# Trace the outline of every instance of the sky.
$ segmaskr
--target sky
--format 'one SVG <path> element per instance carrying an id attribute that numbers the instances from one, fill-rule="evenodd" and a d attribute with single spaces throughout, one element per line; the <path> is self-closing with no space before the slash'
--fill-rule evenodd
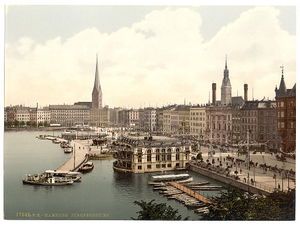
<path id="1" fill-rule="evenodd" d="M 226 54 L 228 59 L 229 75 L 232 87 L 232 96 L 243 95 L 243 84 L 248 82 L 250 99 L 275 98 L 275 85 L 279 86 L 281 75 L 280 65 L 284 65 L 284 74 L 287 88 L 292 88 L 296 81 L 296 8 L 292 6 L 199 6 L 195 7 L 183 6 L 35 6 L 18 6 L 7 6 L 5 17 L 5 106 L 21 104 L 28 106 L 46 106 L 50 104 L 72 104 L 78 101 L 91 101 L 97 53 L 99 57 L 99 72 L 104 104 L 113 107 L 155 107 L 170 104 L 181 104 L 185 103 L 198 104 L 207 103 L 211 94 L 211 82 L 217 82 L 217 99 L 219 99 Z"/>

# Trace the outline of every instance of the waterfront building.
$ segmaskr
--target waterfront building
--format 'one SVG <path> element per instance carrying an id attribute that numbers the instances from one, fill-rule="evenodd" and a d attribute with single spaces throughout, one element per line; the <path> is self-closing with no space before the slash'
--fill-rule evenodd
<path id="1" fill-rule="evenodd" d="M 206 108 L 205 106 L 199 107 L 201 106 L 194 106 L 190 108 L 190 135 L 191 135 L 195 136 L 200 139 L 204 139 L 206 131 Z"/>
<path id="2" fill-rule="evenodd" d="M 280 142 L 279 140 L 280 146 L 282 151 L 288 153 L 295 153 L 296 145 L 296 83 L 292 89 L 286 89 L 285 80 L 284 82 L 283 66 L 282 68 L 282 75 L 280 84 L 279 89 L 275 89 L 276 96 L 277 114 L 277 128 L 279 136 Z"/>
<path id="3" fill-rule="evenodd" d="M 98 109 L 96 108 L 92 108 L 90 111 L 90 126 L 102 127 L 106 127 L 110 126 L 110 122 L 109 115 L 110 117 L 109 110 L 109 109 L 105 107 L 105 108 Z"/>
<path id="4" fill-rule="evenodd" d="M 152 137 L 126 136 L 122 136 L 117 140 L 115 148 L 116 152 L 115 156 L 116 160 L 113 165 L 115 170 L 127 172 L 140 173 L 162 171 L 174 170 L 181 169 L 185 169 L 187 165 L 191 158 L 190 154 L 191 150 L 191 145 L 189 142 L 185 142 L 172 138 L 162 137 L 156 136 Z"/>
<path id="5" fill-rule="evenodd" d="M 272 150 L 276 150 L 278 146 L 277 122 L 276 109 L 276 105 L 275 101 L 267 100 L 262 100 L 260 101 L 257 100 L 253 101 L 246 101 L 244 105 L 241 109 L 241 135 L 240 137 L 242 142 L 247 142 L 247 132 L 249 131 L 250 142 L 255 143 L 266 144 L 261 146 L 263 148 L 267 148 Z"/>
<path id="6" fill-rule="evenodd" d="M 232 103 L 231 94 L 231 85 L 229 77 L 229 71 L 227 67 L 227 58 L 226 56 L 225 65 L 224 74 L 221 89 L 221 105 L 223 106 L 230 105 Z"/>
<path id="7" fill-rule="evenodd" d="M 90 122 L 90 110 L 87 106 L 81 105 L 49 105 L 50 117 L 50 123 L 56 124 L 60 124 L 63 126 L 86 125 Z"/>
<path id="8" fill-rule="evenodd" d="M 102 92 L 99 79 L 98 68 L 98 55 L 96 58 L 96 65 L 95 76 L 94 85 L 92 93 L 92 108 L 98 109 L 102 108 Z"/>
<path id="9" fill-rule="evenodd" d="M 50 107 L 45 107 L 41 109 L 37 109 L 37 121 L 38 125 L 39 123 L 43 123 L 47 122 L 45 123 L 49 124 L 51 119 L 51 114 L 49 108 Z"/>

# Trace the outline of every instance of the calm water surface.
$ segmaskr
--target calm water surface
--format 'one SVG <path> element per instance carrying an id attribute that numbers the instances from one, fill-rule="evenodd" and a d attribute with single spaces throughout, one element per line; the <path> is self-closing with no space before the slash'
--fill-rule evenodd
<path id="1" fill-rule="evenodd" d="M 4 132 L 4 210 L 6 219 L 101 219 L 105 220 L 112 219 L 129 219 L 137 216 L 138 207 L 132 203 L 136 200 L 144 200 L 149 201 L 154 199 L 158 202 L 165 202 L 174 208 L 179 210 L 179 214 L 184 217 L 189 216 L 189 220 L 199 220 L 201 216 L 188 209 L 182 204 L 174 200 L 169 200 L 152 189 L 147 183 L 152 174 L 129 174 L 114 172 L 112 168 L 112 164 L 114 160 L 93 160 L 95 167 L 92 172 L 84 175 L 81 183 L 76 183 L 70 186 L 59 186 L 47 187 L 41 186 L 23 185 L 22 180 L 25 174 L 32 173 L 39 173 L 49 169 L 55 169 L 65 162 L 71 156 L 64 153 L 58 144 L 54 144 L 48 140 L 40 140 L 36 138 L 37 135 L 48 133 L 39 131 L 34 132 L 30 131 L 21 131 L 17 132 Z M 218 182 L 203 176 L 190 172 L 193 177 L 195 182 L 210 181 L 212 185 L 223 185 Z M 208 197 L 216 195 L 218 192 L 208 191 L 201 192 Z M 32 217 L 17 216 L 21 213 L 40 214 Z M 60 135 L 57 131 L 55 135 Z M 47 132 L 52 135 L 52 132 Z"/>

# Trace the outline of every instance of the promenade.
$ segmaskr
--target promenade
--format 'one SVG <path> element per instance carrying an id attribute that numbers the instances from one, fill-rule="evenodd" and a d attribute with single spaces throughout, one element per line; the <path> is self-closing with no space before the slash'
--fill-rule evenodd
<path id="1" fill-rule="evenodd" d="M 245 162 L 237 162 L 237 159 L 245 161 L 246 159 L 246 155 L 240 155 L 233 149 L 226 153 L 221 153 L 217 150 L 215 150 L 215 154 L 211 156 L 208 153 L 209 149 L 205 147 L 201 147 L 202 157 L 205 164 L 209 163 L 212 170 L 219 171 L 223 171 L 229 176 L 233 177 L 238 176 L 241 183 L 249 184 L 249 183 L 258 188 L 271 192 L 277 190 L 286 191 L 295 188 L 295 181 L 290 174 L 289 178 L 283 173 L 280 172 L 280 170 L 276 171 L 269 169 L 268 170 L 258 166 L 263 164 L 265 164 L 278 169 L 291 170 L 295 171 L 295 160 L 289 159 L 285 162 L 277 160 L 274 154 L 257 152 L 256 154 L 250 153 L 250 160 L 254 163 L 258 165 L 256 166 L 251 166 L 249 171 L 247 166 Z M 224 170 L 227 168 L 226 173 Z"/>
<path id="2" fill-rule="evenodd" d="M 57 168 L 57 170 L 66 171 L 75 171 L 86 161 L 86 157 L 89 152 L 89 146 L 91 143 L 91 141 L 89 140 L 74 140 L 69 144 L 73 147 L 73 151 L 71 156 L 69 160 L 68 160 L 61 166 Z M 74 157 L 75 154 L 75 159 Z"/>

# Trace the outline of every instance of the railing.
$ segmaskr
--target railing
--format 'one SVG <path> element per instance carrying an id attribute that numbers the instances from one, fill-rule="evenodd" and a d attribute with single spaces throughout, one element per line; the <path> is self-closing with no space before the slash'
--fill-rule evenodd
<path id="1" fill-rule="evenodd" d="M 191 165 L 195 167 L 200 168 L 203 170 L 210 172 L 212 172 L 222 177 L 224 177 L 229 178 L 238 182 L 242 184 L 246 185 L 250 187 L 257 188 L 264 191 L 271 193 L 275 191 L 276 189 L 273 188 L 273 187 L 266 184 L 260 182 L 256 182 L 253 184 L 248 183 L 243 181 L 234 179 L 233 176 L 227 176 L 229 175 L 219 173 L 215 171 L 204 168 L 193 163 L 188 163 Z"/>

